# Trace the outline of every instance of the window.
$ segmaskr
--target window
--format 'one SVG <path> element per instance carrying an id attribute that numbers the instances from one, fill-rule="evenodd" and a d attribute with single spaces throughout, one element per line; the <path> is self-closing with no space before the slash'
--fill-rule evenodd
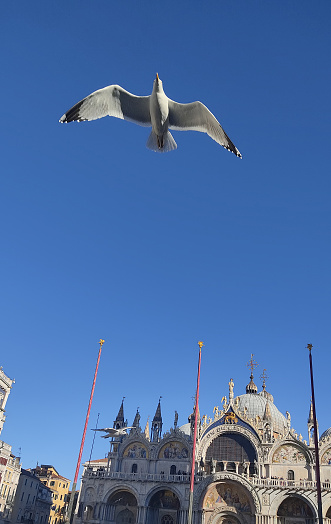
<path id="1" fill-rule="evenodd" d="M 24 492 L 22 492 L 21 501 L 23 501 L 24 496 Z"/>
<path id="2" fill-rule="evenodd" d="M 170 468 L 170 475 L 175 475 L 176 473 L 176 466 L 174 465 L 173 464 Z"/>
<path id="3" fill-rule="evenodd" d="M 162 518 L 161 523 L 164 524 L 173 524 L 174 521 L 173 520 L 172 516 L 168 515 L 164 515 Z"/>
<path id="4" fill-rule="evenodd" d="M 29 493 L 27 499 L 26 503 L 28 504 L 30 498 L 30 494 Z"/>
<path id="5" fill-rule="evenodd" d="M 28 484 L 27 483 L 27 479 L 25 479 L 25 481 L 24 485 Z"/>
<path id="6" fill-rule="evenodd" d="M 287 474 L 287 479 L 290 480 L 294 480 L 294 472 L 293 470 L 289 470 Z"/>
<path id="7" fill-rule="evenodd" d="M 133 464 L 132 465 L 131 472 L 133 473 L 137 473 L 137 464 L 135 463 Z"/>
<path id="8" fill-rule="evenodd" d="M 51 481 L 50 484 L 50 486 L 54 486 L 55 485 L 55 481 Z"/>

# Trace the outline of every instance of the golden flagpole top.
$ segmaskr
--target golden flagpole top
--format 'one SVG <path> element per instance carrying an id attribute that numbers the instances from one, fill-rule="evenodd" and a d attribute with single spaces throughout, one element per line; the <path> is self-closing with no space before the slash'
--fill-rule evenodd
<path id="1" fill-rule="evenodd" d="M 200 349 L 201 351 L 201 349 L 204 345 L 202 341 L 198 341 L 198 344 Z"/>
<path id="2" fill-rule="evenodd" d="M 99 343 L 100 345 L 101 348 L 103 344 L 104 344 L 105 340 L 101 339 L 100 339 Z"/>
<path id="3" fill-rule="evenodd" d="M 309 352 L 311 352 L 313 345 L 311 344 L 307 344 L 307 348 L 309 349 Z"/>

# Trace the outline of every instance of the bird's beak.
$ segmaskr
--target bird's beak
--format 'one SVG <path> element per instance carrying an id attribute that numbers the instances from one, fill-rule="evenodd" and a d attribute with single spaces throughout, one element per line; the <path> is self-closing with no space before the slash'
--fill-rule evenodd
<path id="1" fill-rule="evenodd" d="M 159 81 L 159 77 L 158 73 L 156 73 L 156 77 L 157 83 Z"/>

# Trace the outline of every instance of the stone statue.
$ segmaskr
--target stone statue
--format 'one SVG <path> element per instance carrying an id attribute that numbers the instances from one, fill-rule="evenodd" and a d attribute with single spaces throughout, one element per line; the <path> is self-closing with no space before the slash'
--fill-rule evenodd
<path id="1" fill-rule="evenodd" d="M 177 428 L 178 420 L 178 413 L 179 412 L 175 411 L 174 426 L 175 430 Z"/>
<path id="2" fill-rule="evenodd" d="M 232 378 L 230 378 L 229 387 L 229 400 L 232 400 L 234 396 L 233 391 L 234 387 L 234 383 Z"/>

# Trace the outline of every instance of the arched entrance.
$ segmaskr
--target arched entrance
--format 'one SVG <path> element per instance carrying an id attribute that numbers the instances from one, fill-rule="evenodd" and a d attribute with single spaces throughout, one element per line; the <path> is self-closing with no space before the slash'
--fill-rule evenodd
<path id="1" fill-rule="evenodd" d="M 217 513 L 215 514 L 209 519 L 208 524 L 241 524 L 240 520 L 234 515 L 230 515 L 226 513 L 220 512 L 222 513 Z"/>
<path id="2" fill-rule="evenodd" d="M 179 524 L 179 518 L 180 502 L 176 494 L 170 490 L 164 489 L 156 492 L 151 498 L 148 506 L 147 515 L 147 524 Z"/>
<path id="3" fill-rule="evenodd" d="M 315 521 L 314 517 L 313 512 L 309 504 L 302 499 L 294 496 L 290 496 L 285 499 L 280 505 L 277 512 L 278 522 L 280 524 L 311 524 Z"/>
<path id="4" fill-rule="evenodd" d="M 137 519 L 137 501 L 135 496 L 131 492 L 123 490 L 119 490 L 109 496 L 107 503 L 107 513 L 106 520 L 115 522 L 117 524 L 135 524 Z"/>
<path id="5" fill-rule="evenodd" d="M 230 482 L 225 480 L 211 484 L 205 493 L 202 503 L 202 510 L 204 514 L 204 521 L 209 524 L 241 524 L 244 522 L 250 521 L 255 512 L 255 508 L 249 492 L 240 484 L 236 482 Z"/>

